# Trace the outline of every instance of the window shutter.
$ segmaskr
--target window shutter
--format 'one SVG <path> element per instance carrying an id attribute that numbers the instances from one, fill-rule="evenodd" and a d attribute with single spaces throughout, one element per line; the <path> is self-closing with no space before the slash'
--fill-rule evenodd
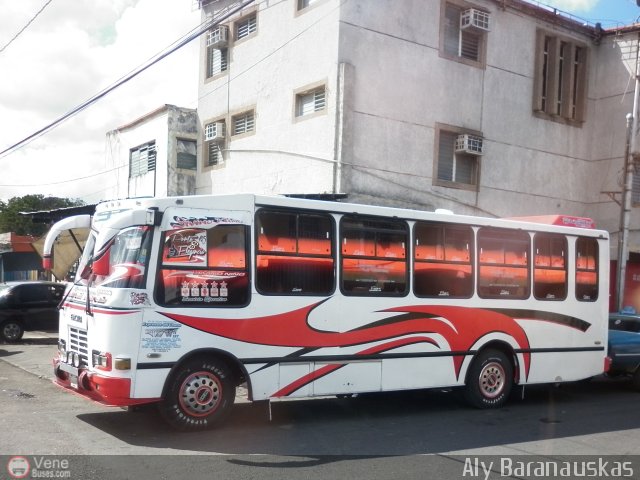
<path id="1" fill-rule="evenodd" d="M 249 132 L 254 130 L 254 116 L 253 112 L 249 112 L 245 114 L 238 117 L 234 119 L 234 135 L 238 135 L 244 133 Z"/>
<path id="2" fill-rule="evenodd" d="M 240 39 L 245 37 L 257 31 L 257 26 L 256 17 L 257 16 L 253 15 L 239 22 L 237 28 L 237 38 Z"/>

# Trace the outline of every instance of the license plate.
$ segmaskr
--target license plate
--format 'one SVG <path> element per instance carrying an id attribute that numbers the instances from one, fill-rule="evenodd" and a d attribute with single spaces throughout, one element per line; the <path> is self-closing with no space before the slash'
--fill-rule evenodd
<path id="1" fill-rule="evenodd" d="M 70 386 L 73 388 L 77 389 L 78 387 L 78 377 L 75 375 L 71 375 L 71 374 L 69 375 L 70 381 Z"/>

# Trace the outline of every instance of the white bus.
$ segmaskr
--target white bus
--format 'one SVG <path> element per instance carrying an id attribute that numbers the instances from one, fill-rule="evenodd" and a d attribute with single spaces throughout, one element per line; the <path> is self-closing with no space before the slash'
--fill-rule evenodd
<path id="1" fill-rule="evenodd" d="M 162 416 L 174 427 L 187 430 L 210 427 L 226 417 L 234 402 L 237 386 L 246 383 L 249 401 L 442 387 L 462 387 L 469 403 L 482 409 L 502 406 L 514 385 L 574 381 L 599 374 L 606 370 L 609 245 L 607 232 L 594 229 L 588 218 L 553 216 L 552 225 L 521 220 L 494 219 L 323 201 L 244 195 L 136 199 L 101 203 L 93 216 L 72 217 L 57 223 L 49 233 L 44 249 L 47 263 L 57 233 L 69 227 L 91 226 L 76 279 L 61 307 L 58 354 L 54 360 L 56 383 L 106 405 L 125 406 L 157 402 Z"/>

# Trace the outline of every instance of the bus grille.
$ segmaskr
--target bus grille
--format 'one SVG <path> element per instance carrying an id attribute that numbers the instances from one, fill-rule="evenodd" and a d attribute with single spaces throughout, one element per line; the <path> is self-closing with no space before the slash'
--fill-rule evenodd
<path id="1" fill-rule="evenodd" d="M 87 331 L 77 328 L 73 327 L 69 327 L 69 343 L 68 348 L 69 350 L 80 354 L 80 358 L 85 365 L 88 365 L 88 342 Z"/>

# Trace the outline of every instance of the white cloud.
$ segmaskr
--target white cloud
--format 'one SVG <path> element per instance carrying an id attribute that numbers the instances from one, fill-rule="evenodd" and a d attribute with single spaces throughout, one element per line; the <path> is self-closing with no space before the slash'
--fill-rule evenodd
<path id="1" fill-rule="evenodd" d="M 30 26 L 0 54 L 0 151 L 53 121 L 149 59 L 200 23 L 200 11 L 192 11 L 192 2 L 169 0 L 77 0 L 66 2 L 54 0 Z M 198 44 L 195 40 L 62 125 L 16 152 L 0 159 L 0 198 L 36 193 L 83 198 L 90 202 L 102 199 L 100 189 L 115 181 L 110 174 L 93 176 L 107 169 L 104 156 L 106 132 L 141 116 L 166 103 L 195 108 L 197 102 Z M 5 45 L 44 4 L 44 0 L 22 0 L 18 2 L 5 2 L 0 20 L 0 46 Z M 92 178 L 71 182 L 64 181 L 84 176 Z"/>
<path id="2" fill-rule="evenodd" d="M 548 0 L 544 2 L 542 2 L 557 8 L 564 11 L 574 12 L 579 12 L 586 13 L 592 10 L 597 4 L 599 0 Z M 606 0 L 611 1 L 613 0 Z"/>

